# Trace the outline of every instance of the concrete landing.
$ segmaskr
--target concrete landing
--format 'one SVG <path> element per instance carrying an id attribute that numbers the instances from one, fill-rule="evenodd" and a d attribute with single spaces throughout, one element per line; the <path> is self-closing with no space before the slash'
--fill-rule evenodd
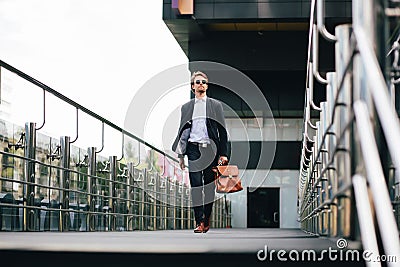
<path id="1" fill-rule="evenodd" d="M 211 229 L 207 234 L 196 234 L 191 230 L 144 231 L 122 232 L 0 232 L 0 259 L 14 261 L 13 259 L 24 260 L 29 259 L 30 264 L 34 262 L 41 262 L 40 267 L 48 261 L 43 259 L 52 259 L 65 266 L 75 267 L 81 264 L 103 264 L 109 261 L 117 263 L 126 262 L 134 262 L 144 264 L 150 263 L 171 266 L 202 266 L 210 261 L 219 262 L 218 266 L 242 266 L 272 263 L 286 266 L 306 264 L 305 266 L 316 266 L 323 263 L 327 264 L 331 261 L 328 257 L 314 260 L 289 260 L 289 251 L 294 250 L 298 251 L 300 256 L 303 250 L 314 250 L 318 256 L 324 250 L 340 250 L 334 240 L 312 236 L 297 229 Z M 360 250 L 360 243 L 347 242 L 347 249 L 355 249 Z M 277 258 L 277 253 L 280 249 L 286 251 L 284 257 L 288 260 L 284 261 Z M 60 257 L 66 260 L 73 260 L 76 264 L 59 261 Z M 351 262 L 352 266 L 363 266 L 362 262 Z M 269 257 L 274 253 L 273 258 L 262 259 L 265 255 L 266 249 Z M 50 266 L 58 267 L 60 265 L 54 264 Z M 175 264 L 169 265 L 171 260 Z"/>

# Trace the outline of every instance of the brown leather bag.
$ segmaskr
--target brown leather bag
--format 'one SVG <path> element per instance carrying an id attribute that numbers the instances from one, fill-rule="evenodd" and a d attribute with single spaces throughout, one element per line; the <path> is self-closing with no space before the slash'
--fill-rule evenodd
<path id="1" fill-rule="evenodd" d="M 216 192 L 221 193 L 232 193 L 237 192 L 243 190 L 239 176 L 239 171 L 237 166 L 235 165 L 219 165 L 215 167 L 214 166 L 213 170 L 215 173 L 215 178 Z"/>

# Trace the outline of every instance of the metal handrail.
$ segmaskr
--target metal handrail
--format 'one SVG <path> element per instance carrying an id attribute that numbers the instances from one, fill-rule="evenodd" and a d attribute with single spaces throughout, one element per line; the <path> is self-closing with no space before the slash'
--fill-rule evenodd
<path id="1" fill-rule="evenodd" d="M 376 57 L 373 49 L 369 43 L 364 30 L 358 24 L 353 25 L 359 51 L 363 64 L 368 67 L 366 70 L 367 78 L 371 94 L 373 98 L 379 118 L 381 122 L 383 131 L 388 143 L 388 148 L 396 170 L 400 170 L 400 154 L 398 149 L 400 146 L 400 124 L 397 115 L 392 107 L 385 80 Z M 395 173 L 396 182 L 400 182 L 400 171 Z"/>
<path id="2" fill-rule="evenodd" d="M 364 250 L 374 253 L 374 258 L 379 255 L 379 251 L 376 237 L 374 224 L 369 199 L 369 195 L 367 185 L 365 178 L 358 174 L 355 174 L 352 179 L 353 186 L 356 203 L 358 217 L 363 219 L 359 220 L 360 230 L 362 237 L 362 242 Z M 366 266 L 375 266 L 375 263 L 370 262 L 366 262 Z"/>
<path id="3" fill-rule="evenodd" d="M 344 150 L 339 147 L 338 145 L 335 150 L 333 152 L 332 157 L 328 163 L 325 169 L 322 170 L 319 176 L 315 181 L 314 185 L 312 185 L 312 187 L 309 192 L 313 192 L 315 189 L 317 185 L 322 178 L 326 171 L 333 168 L 331 166 L 333 163 L 335 154 L 339 152 Z M 353 121 L 353 119 L 351 119 L 347 124 L 343 131 L 339 134 L 339 142 L 344 136 L 344 134 L 348 129 L 351 125 Z M 309 194 L 303 194 L 302 197 L 304 202 L 303 203 L 308 201 L 308 199 L 312 196 Z M 304 211 L 306 207 L 301 207 L 300 212 L 301 215 Z M 319 157 L 319 154 L 317 154 L 317 158 L 314 160 L 316 161 Z M 315 167 L 315 162 L 312 165 Z M 314 171 L 314 170 L 315 169 L 311 170 Z M 305 191 L 307 189 L 306 187 Z"/>
<path id="4" fill-rule="evenodd" d="M 155 147 L 149 143 L 113 123 L 94 112 L 76 102 L 50 87 L 43 83 L 37 80 L 25 73 L 12 66 L 1 60 L 0 61 L 0 66 L 10 71 L 31 83 L 54 95 L 54 96 L 89 115 L 90 116 L 100 121 L 114 129 L 120 132 L 124 132 L 128 136 L 140 142 L 161 154 L 162 154 L 174 161 L 178 163 L 179 162 L 176 158 L 171 156 L 163 151 Z"/>
<path id="5" fill-rule="evenodd" d="M 350 196 L 346 195 L 346 191 L 347 191 L 351 188 L 351 184 L 347 184 L 343 186 L 342 187 L 342 188 L 337 191 L 332 197 L 322 203 L 317 207 L 314 208 L 312 212 L 311 212 L 305 217 L 300 220 L 300 222 L 302 222 L 310 218 L 317 213 L 317 211 L 324 209 L 326 209 L 325 206 L 336 205 L 336 204 L 334 201 L 335 199 L 340 198 L 346 198 Z"/>
<path id="6" fill-rule="evenodd" d="M 367 174 L 367 178 L 369 183 L 373 201 L 376 208 L 375 211 L 377 215 L 378 224 L 385 251 L 388 255 L 400 255 L 400 242 L 398 238 L 393 238 L 393 234 L 398 233 L 396 222 L 393 215 L 392 206 L 386 184 L 383 170 L 380 161 L 379 153 L 376 145 L 367 107 L 363 101 L 359 100 L 353 104 L 357 127 L 360 133 L 359 135 L 361 147 L 361 151 L 365 162 L 365 166 Z M 388 262 L 389 266 L 393 265 L 389 262 Z"/>
<path id="7" fill-rule="evenodd" d="M 307 59 L 306 64 L 307 62 L 306 73 L 306 86 L 304 87 L 308 88 L 309 87 L 308 85 L 310 77 L 309 78 L 310 70 L 311 55 L 312 41 L 312 33 L 313 31 L 312 26 L 314 23 L 314 16 L 315 10 L 316 0 L 312 0 L 311 5 L 310 18 L 309 23 L 310 27 L 309 31 L 308 40 Z"/>
<path id="8" fill-rule="evenodd" d="M 135 179 L 117 179 L 118 175 L 114 167 L 107 176 L 97 175 L 96 168 L 97 161 L 95 155 L 104 149 L 104 128 L 105 124 L 121 132 L 122 136 L 122 144 L 121 161 L 124 157 L 124 142 L 125 135 L 137 140 L 139 145 L 137 166 L 141 163 L 140 150 L 142 143 L 154 152 L 164 156 L 164 169 L 161 175 L 165 175 L 167 171 L 165 165 L 167 159 L 175 168 L 178 160 L 144 141 L 59 93 L 53 89 L 0 60 L 0 66 L 6 69 L 33 84 L 43 89 L 43 124 L 37 128 L 35 123 L 29 123 L 29 133 L 36 137 L 36 131 L 42 128 L 46 121 L 46 105 L 45 98 L 47 93 L 51 93 L 61 100 L 76 108 L 76 138 L 71 142 L 68 136 L 68 146 L 78 140 L 79 132 L 79 109 L 102 123 L 102 144 L 99 150 L 91 146 L 92 156 L 91 162 L 81 166 L 90 167 L 87 173 L 60 162 L 60 166 L 50 164 L 40 161 L 32 154 L 22 156 L 4 151 L 0 151 L 0 156 L 22 160 L 27 165 L 50 169 L 50 174 L 45 177 L 41 174 L 35 177 L 35 170 L 31 171 L 30 179 L 6 177 L 0 176 L 0 181 L 16 183 L 21 188 L 30 188 L 28 193 L 17 194 L 15 190 L 12 191 L 13 198 L 17 198 L 16 203 L 10 204 L 0 202 L 0 207 L 7 207 L 18 209 L 19 215 L 12 220 L 24 220 L 21 230 L 52 230 L 47 228 L 43 229 L 41 225 L 44 218 L 34 215 L 41 211 L 56 212 L 47 214 L 44 216 L 60 216 L 60 220 L 54 226 L 61 231 L 68 230 L 71 226 L 67 226 L 67 221 L 72 220 L 71 213 L 80 214 L 79 220 L 72 228 L 79 231 L 106 230 L 114 231 L 117 221 L 119 226 L 127 230 L 134 229 L 166 229 L 171 227 L 190 228 L 190 224 L 185 222 L 193 219 L 188 205 L 190 197 L 173 192 L 160 193 L 163 197 L 172 199 L 173 203 L 185 200 L 185 204 L 177 207 L 167 203 L 160 203 L 150 200 L 152 192 L 159 193 L 153 188 L 142 187 Z M 159 207 L 173 209 L 175 214 L 177 208 L 181 210 L 182 216 L 177 217 L 172 227 L 168 219 L 173 219 L 162 212 L 156 211 Z M 50 201 L 51 191 L 58 192 L 52 198 L 56 206 L 51 206 L 38 202 L 43 198 Z M 99 215 L 109 219 L 96 222 L 94 215 Z M 188 191 L 187 185 L 180 184 L 180 192 Z M 35 141 L 28 146 L 36 151 Z M 169 185 L 175 183 L 165 178 L 165 183 Z M 74 197 L 73 202 L 68 201 L 68 196 Z M 0 230 L 13 230 L 3 226 Z M 55 183 L 50 182 L 54 179 L 62 179 Z M 86 177 L 88 181 L 80 180 L 80 177 Z M 21 143 L 26 139 L 21 134 Z M 69 151 L 64 158 L 70 158 Z M 18 172 L 20 168 L 13 165 L 17 170 L 12 170 Z M 220 215 L 215 222 L 223 219 Z M 54 175 L 52 169 L 60 174 Z M 50 149 L 50 157 L 54 154 Z M 140 172 L 143 180 L 144 173 Z M 72 209 L 69 203 L 74 204 Z M 47 182 L 42 182 L 43 177 Z M 44 153 L 40 149 L 38 153 Z M 84 204 L 84 210 L 80 210 Z M 124 221 L 119 220 L 124 217 Z M 138 196 L 137 192 L 141 192 Z"/>
<path id="9" fill-rule="evenodd" d="M 341 103 L 338 103 L 339 96 L 343 88 L 346 77 L 352 65 L 353 59 L 357 52 L 357 50 L 353 46 L 352 52 L 344 70 L 344 75 L 341 79 L 339 84 L 335 98 L 334 103 L 333 103 L 335 107 L 341 105 Z M 317 158 L 319 158 L 323 144 L 325 141 L 325 139 L 328 134 L 328 132 L 334 124 L 335 122 L 335 118 L 336 108 L 334 108 L 332 114 L 329 126 L 327 128 L 327 132 L 324 133 L 321 144 L 318 148 L 317 153 Z M 305 120 L 308 124 L 309 120 L 310 119 L 306 119 L 309 117 L 309 109 L 307 110 L 306 108 Z M 306 130 L 303 136 L 310 140 L 308 136 Z M 302 153 L 304 154 L 304 149 L 309 150 L 305 147 L 303 147 L 303 149 Z M 306 98 L 309 94 L 310 93 L 306 93 Z M 310 103 L 309 102 L 309 100 L 306 100 L 306 103 Z M 308 92 L 309 89 L 306 89 L 307 91 Z M 312 127 L 313 128 L 311 124 L 310 127 Z M 313 166 L 315 165 L 313 162 Z M 339 136 L 342 136 L 342 132 L 341 135 Z M 304 197 L 303 194 L 302 197 Z"/>
<path id="10" fill-rule="evenodd" d="M 311 151 L 306 146 L 306 136 L 309 140 L 308 129 L 309 123 L 310 108 L 315 108 L 312 98 L 312 83 L 313 75 L 318 79 L 318 67 L 310 61 L 311 37 L 313 37 L 313 61 L 317 60 L 316 51 L 317 35 L 315 35 L 314 15 L 315 1 L 311 4 L 309 41 L 306 78 L 306 98 L 304 110 L 304 123 L 302 155 L 300 163 L 299 192 L 299 215 L 306 231 L 314 231 L 317 223 L 316 218 L 320 215 L 320 211 L 328 206 L 336 196 L 337 192 L 330 193 L 331 199 L 329 203 L 318 195 L 317 190 L 327 171 L 331 168 L 336 153 L 340 148 L 339 144 L 329 158 L 323 158 L 321 163 L 321 157 L 326 143 L 326 139 L 331 128 L 335 123 L 336 106 L 340 105 L 338 97 L 343 86 L 347 75 L 352 66 L 354 55 L 359 52 L 362 63 L 366 67 L 366 75 L 373 101 L 375 105 L 395 168 L 400 170 L 400 154 L 397 150 L 400 145 L 400 125 L 389 96 L 387 86 L 373 49 L 363 28 L 354 20 L 353 26 L 354 32 L 352 44 L 356 44 L 359 51 L 352 47 L 353 52 L 341 78 L 340 84 L 336 92 L 336 97 L 333 102 L 334 108 L 330 110 L 331 119 L 329 125 L 323 124 L 322 128 L 316 126 L 319 135 Z M 393 238 L 389 235 L 397 232 L 397 227 L 393 215 L 392 206 L 384 179 L 379 179 L 379 186 L 370 183 L 370 188 L 376 192 L 374 198 L 378 197 L 378 193 L 385 195 L 385 202 L 386 210 L 380 212 L 377 216 L 381 232 L 385 250 L 389 254 L 398 255 L 400 251 L 400 246 L 397 238 L 394 245 L 389 244 Z M 337 41 L 336 37 L 332 35 L 328 38 L 323 34 L 326 30 L 323 24 L 323 0 L 318 0 L 318 17 L 317 26 L 319 31 L 330 41 Z M 371 154 L 367 153 L 363 157 L 369 169 L 380 164 L 379 156 L 373 160 L 365 158 Z M 383 229 L 385 218 L 390 220 L 391 227 Z M 396 172 L 396 180 L 394 184 L 400 184 L 400 172 Z M 338 143 L 350 124 L 348 124 L 340 135 Z M 321 185 L 326 188 L 330 187 L 332 182 L 330 177 L 327 185 Z M 364 130 L 358 129 L 359 135 L 365 135 Z M 377 177 L 376 173 L 372 175 L 368 172 L 368 178 Z M 371 143 L 375 141 L 373 135 L 368 138 Z M 305 158 L 306 152 L 311 153 L 309 159 Z M 369 112 L 365 108 L 364 115 L 368 117 Z M 378 207 L 378 201 L 374 199 L 375 207 Z M 353 17 L 356 9 L 353 5 Z M 382 202 L 379 202 L 379 210 L 382 206 Z M 360 219 L 366 217 L 359 214 Z M 370 243 L 364 247 L 371 247 Z M 303 165 L 309 161 L 308 166 Z M 372 220 L 372 214 L 368 219 Z M 363 236 L 367 233 L 363 231 Z"/>
<path id="11" fill-rule="evenodd" d="M 342 78 L 337 89 L 337 93 L 334 102 L 335 107 L 341 105 L 339 104 L 338 103 L 338 99 L 341 91 L 343 87 L 346 76 L 352 65 L 352 61 L 354 56 L 356 52 L 356 50 L 354 49 L 345 68 L 345 74 Z M 321 144 L 318 148 L 317 153 L 317 160 L 322 150 L 322 145 L 325 141 L 326 136 L 328 135 L 331 128 L 334 125 L 335 119 L 336 108 L 334 108 L 332 114 L 330 122 L 331 122 L 327 129 L 322 138 Z M 309 153 L 313 152 L 308 150 L 306 146 L 303 146 L 302 154 L 304 157 L 304 150 L 308 151 Z M 308 140 L 313 142 L 308 136 L 306 132 L 304 134 L 304 138 L 307 138 Z M 340 133 L 339 137 L 339 141 L 340 140 L 344 133 Z M 330 163 L 334 162 L 332 158 Z M 346 129 L 349 125 L 348 125 L 344 128 Z M 315 165 L 314 161 L 313 163 L 313 167 Z M 335 151 L 334 155 L 336 153 L 336 149 Z M 302 165 L 300 165 L 301 167 L 302 169 Z M 304 195 L 301 196 L 304 197 Z"/>
<path id="12" fill-rule="evenodd" d="M 309 107 L 311 104 L 311 106 L 314 110 L 321 111 L 321 108 L 316 105 L 315 104 L 313 98 L 314 94 L 314 90 L 313 73 L 313 63 L 311 62 L 309 63 L 310 67 L 309 72 L 310 70 L 308 85 L 308 95 L 309 93 L 308 103 Z"/>
<path id="13" fill-rule="evenodd" d="M 318 60 L 319 44 L 318 37 L 319 39 L 319 34 L 316 23 L 313 26 L 312 49 L 313 54 L 312 52 L 313 64 L 312 69 L 314 76 L 319 82 L 323 84 L 327 84 L 327 79 L 323 78 L 320 74 L 318 70 Z"/>
<path id="14" fill-rule="evenodd" d="M 312 0 L 311 5 L 310 17 L 309 24 L 310 26 L 308 38 L 307 60 L 306 73 L 306 89 L 305 98 L 304 113 L 306 114 L 304 118 L 304 134 L 307 135 L 308 131 L 308 126 L 315 130 L 317 128 L 310 122 L 310 113 L 311 113 L 310 109 L 311 107 L 316 110 L 320 111 L 321 109 L 314 104 L 311 90 L 314 90 L 311 88 L 313 85 L 311 80 L 313 76 L 313 70 L 311 60 L 311 52 L 313 36 L 313 30 L 311 26 L 314 24 L 314 17 L 316 1 Z M 302 167 L 302 161 L 300 167 Z"/>
<path id="15" fill-rule="evenodd" d="M 319 31 L 326 40 L 335 42 L 337 40 L 336 36 L 329 33 L 325 26 L 324 22 L 325 4 L 324 0 L 317 0 L 317 26 Z"/>
<path id="16" fill-rule="evenodd" d="M 124 157 L 124 131 L 123 129 L 121 133 L 122 135 L 122 140 L 121 144 L 122 142 L 121 149 L 121 158 L 116 160 L 118 161 L 116 162 L 120 162 Z"/>

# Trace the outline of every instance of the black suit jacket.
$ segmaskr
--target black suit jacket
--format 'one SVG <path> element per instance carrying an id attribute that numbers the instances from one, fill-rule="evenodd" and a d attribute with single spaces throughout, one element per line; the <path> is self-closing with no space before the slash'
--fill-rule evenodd
<path id="1" fill-rule="evenodd" d="M 216 144 L 217 148 L 217 152 L 219 156 L 228 156 L 228 141 L 222 104 L 217 100 L 207 97 L 206 102 L 206 124 L 209 138 Z M 179 131 L 177 136 L 172 147 L 173 151 L 177 153 L 179 157 L 183 157 L 186 153 L 187 144 L 190 134 L 192 123 L 192 119 L 194 107 L 195 99 L 193 99 L 181 106 L 181 118 Z"/>

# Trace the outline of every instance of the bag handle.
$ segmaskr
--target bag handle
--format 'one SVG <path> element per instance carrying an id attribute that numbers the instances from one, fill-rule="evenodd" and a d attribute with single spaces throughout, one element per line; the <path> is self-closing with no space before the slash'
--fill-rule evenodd
<path id="1" fill-rule="evenodd" d="M 229 164 L 229 160 L 224 161 L 220 160 L 218 162 L 218 166 L 224 166 Z"/>
<path id="2" fill-rule="evenodd" d="M 224 162 L 220 160 L 219 159 L 217 167 L 218 166 L 224 166 L 228 165 L 229 162 L 228 161 L 224 161 Z M 212 166 L 212 171 L 215 171 L 213 172 L 218 173 L 218 169 L 215 165 L 213 168 Z"/>

